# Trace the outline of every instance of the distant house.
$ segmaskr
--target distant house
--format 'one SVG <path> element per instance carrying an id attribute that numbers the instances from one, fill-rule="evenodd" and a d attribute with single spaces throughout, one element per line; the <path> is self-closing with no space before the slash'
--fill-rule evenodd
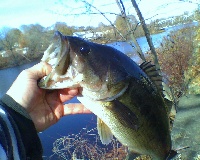
<path id="1" fill-rule="evenodd" d="M 22 49 L 22 53 L 24 54 L 27 54 L 28 51 L 28 47 L 26 47 Z"/>
<path id="2" fill-rule="evenodd" d="M 84 32 L 74 32 L 73 35 L 74 36 L 82 38 L 84 38 L 84 37 L 86 33 Z"/>
<path id="3" fill-rule="evenodd" d="M 6 51 L 2 51 L 1 50 L 0 55 L 5 58 L 8 57 L 9 57 L 9 55 Z"/>
<path id="4" fill-rule="evenodd" d="M 102 37 L 104 33 L 102 32 L 95 32 L 95 34 L 96 38 L 101 37 Z"/>
<path id="5" fill-rule="evenodd" d="M 14 48 L 15 48 L 19 47 L 19 43 L 14 43 L 13 49 Z"/>
<path id="6" fill-rule="evenodd" d="M 87 39 L 95 39 L 103 36 L 103 32 L 96 32 L 86 31 L 84 32 L 74 32 L 73 35 L 74 36 Z"/>

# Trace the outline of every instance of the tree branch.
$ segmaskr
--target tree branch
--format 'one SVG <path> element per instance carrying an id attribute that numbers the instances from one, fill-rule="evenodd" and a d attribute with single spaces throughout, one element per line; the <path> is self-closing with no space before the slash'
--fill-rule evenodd
<path id="1" fill-rule="evenodd" d="M 157 54 L 155 50 L 155 48 L 152 41 L 150 34 L 144 19 L 141 12 L 140 11 L 138 6 L 135 0 L 131 0 L 132 4 L 135 9 L 141 23 L 144 31 L 145 33 L 146 38 L 149 45 L 151 51 L 154 57 L 154 64 L 155 64 L 157 69 L 160 70 L 160 66 L 158 60 Z"/>
<path id="2" fill-rule="evenodd" d="M 121 12 L 122 16 L 122 17 L 126 23 L 127 26 L 130 33 L 131 33 L 130 35 L 133 42 L 136 46 L 136 51 L 141 59 L 144 61 L 146 61 L 146 60 L 138 43 L 136 39 L 133 34 L 135 33 L 130 31 L 132 31 L 129 20 L 128 19 L 126 14 L 124 5 L 122 1 L 123 0 L 120 0 L 120 2 L 117 0 L 116 1 L 116 2 Z M 135 48 L 130 41 L 129 44 L 134 48 Z"/>

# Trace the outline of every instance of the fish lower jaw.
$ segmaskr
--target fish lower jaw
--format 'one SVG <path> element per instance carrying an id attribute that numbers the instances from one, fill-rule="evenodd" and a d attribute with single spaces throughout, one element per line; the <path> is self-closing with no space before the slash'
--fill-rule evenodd
<path id="1" fill-rule="evenodd" d="M 56 74 L 52 74 L 47 76 L 46 76 L 42 78 L 38 84 L 38 85 L 40 88 L 49 89 L 56 89 L 71 88 L 77 88 L 81 86 L 79 84 L 74 82 L 70 77 L 61 76 Z"/>

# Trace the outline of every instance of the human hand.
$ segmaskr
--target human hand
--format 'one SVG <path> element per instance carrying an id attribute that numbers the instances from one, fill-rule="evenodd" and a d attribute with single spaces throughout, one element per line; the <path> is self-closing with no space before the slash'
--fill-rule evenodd
<path id="1" fill-rule="evenodd" d="M 34 66 L 21 72 L 13 84 L 7 92 L 8 95 L 12 97 L 15 101 L 25 108 L 31 117 L 33 121 L 38 132 L 44 130 L 50 126 L 54 124 L 62 117 L 66 115 L 72 114 L 85 113 L 92 113 L 87 109 L 81 104 L 63 104 L 64 102 L 69 100 L 78 94 L 78 89 L 68 89 L 70 88 L 59 90 L 45 90 L 38 87 L 37 81 L 51 72 L 51 66 L 44 62 L 42 62 Z"/>

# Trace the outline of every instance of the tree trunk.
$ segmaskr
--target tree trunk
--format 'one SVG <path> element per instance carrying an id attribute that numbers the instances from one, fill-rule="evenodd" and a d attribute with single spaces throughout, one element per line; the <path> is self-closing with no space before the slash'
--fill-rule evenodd
<path id="1" fill-rule="evenodd" d="M 122 0 L 118 0 L 120 1 L 117 0 L 116 1 L 116 2 L 121 12 L 122 16 L 122 17 L 126 23 L 127 26 L 129 31 L 128 32 L 132 31 L 131 30 L 131 27 L 125 11 L 125 8 L 123 4 Z M 131 36 L 130 34 L 132 40 L 136 47 L 136 48 L 131 44 L 131 41 L 130 44 L 133 48 L 135 48 L 137 53 L 143 61 L 147 61 L 146 60 L 143 53 L 142 52 L 142 51 L 136 39 L 133 34 L 135 34 L 131 32 Z M 121 2 L 119 4 L 119 1 Z M 120 4 L 121 3 L 121 6 Z"/>
<path id="2" fill-rule="evenodd" d="M 160 66 L 158 60 L 157 53 L 156 53 L 154 45 L 153 45 L 151 37 L 149 31 L 147 27 L 144 19 L 141 12 L 140 11 L 138 6 L 135 0 L 131 0 L 132 4 L 135 9 L 141 23 L 145 34 L 146 38 L 152 54 L 153 54 L 154 60 L 154 64 L 155 64 L 157 69 L 160 70 Z"/>

